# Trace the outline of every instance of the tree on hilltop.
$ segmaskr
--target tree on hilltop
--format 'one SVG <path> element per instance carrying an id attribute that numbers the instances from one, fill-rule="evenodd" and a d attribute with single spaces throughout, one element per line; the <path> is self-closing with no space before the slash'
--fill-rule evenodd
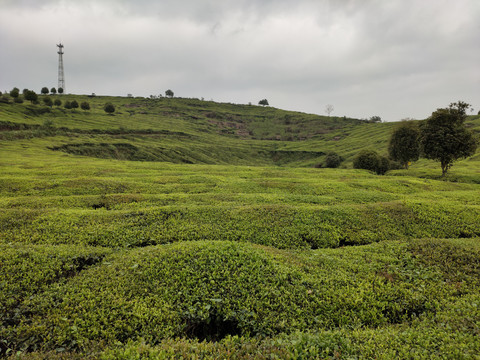
<path id="1" fill-rule="evenodd" d="M 174 92 L 171 90 L 169 89 L 165 91 L 166 98 L 167 97 L 173 98 L 172 97 L 174 96 Z"/>
<path id="2" fill-rule="evenodd" d="M 420 131 L 417 124 L 413 122 L 402 122 L 393 132 L 390 139 L 388 148 L 389 156 L 392 160 L 400 162 L 405 169 L 408 169 L 410 162 L 418 160 L 420 153 L 420 144 L 419 139 L 420 135 Z"/>
<path id="3" fill-rule="evenodd" d="M 50 91 L 51 94 L 55 95 L 57 92 L 58 91 L 54 88 L 56 87 L 52 87 Z"/>
<path id="4" fill-rule="evenodd" d="M 260 100 L 258 104 L 264 106 L 269 106 L 269 103 L 267 99 L 263 99 L 261 100 Z"/>
<path id="5" fill-rule="evenodd" d="M 30 101 L 32 104 L 36 102 L 38 99 L 38 95 L 34 92 L 36 91 L 31 90 L 27 90 L 24 96 L 25 96 L 25 99 Z"/>
<path id="6" fill-rule="evenodd" d="M 421 127 L 421 144 L 424 156 L 428 159 L 440 161 L 442 172 L 442 176 L 445 176 L 450 168 L 456 160 L 474 155 L 477 148 L 478 142 L 473 132 L 469 130 L 465 127 L 464 122 L 467 116 L 466 111 L 471 105 L 461 101 L 450 104 L 448 108 L 441 108 L 434 111 Z"/>
<path id="7" fill-rule="evenodd" d="M 49 94 L 49 90 L 48 87 L 43 87 L 41 90 L 41 94 L 44 95 L 45 95 Z"/>
<path id="8" fill-rule="evenodd" d="M 334 106 L 331 104 L 327 104 L 325 108 L 325 111 L 330 118 L 331 113 L 334 111 Z"/>

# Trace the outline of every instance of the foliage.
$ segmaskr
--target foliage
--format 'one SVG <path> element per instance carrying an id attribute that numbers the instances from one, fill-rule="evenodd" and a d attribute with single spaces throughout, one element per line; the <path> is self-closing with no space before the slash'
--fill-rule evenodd
<path id="1" fill-rule="evenodd" d="M 90 110 L 90 104 L 87 102 L 85 101 L 80 104 L 82 110 L 86 111 Z"/>
<path id="2" fill-rule="evenodd" d="M 15 87 L 10 91 L 9 95 L 14 98 L 17 98 L 19 95 L 19 89 Z"/>
<path id="3" fill-rule="evenodd" d="M 104 111 L 109 114 L 113 114 L 115 111 L 115 106 L 111 103 L 106 103 L 104 106 Z"/>
<path id="4" fill-rule="evenodd" d="M 421 141 L 423 153 L 426 158 L 439 161 L 442 169 L 442 176 L 445 176 L 455 161 L 461 158 L 466 158 L 473 155 L 476 150 L 478 141 L 473 133 L 466 128 L 464 124 L 466 117 L 466 111 L 470 105 L 460 101 L 456 103 L 452 103 L 448 108 L 438 109 L 425 121 L 421 128 Z"/>
<path id="5" fill-rule="evenodd" d="M 378 155 L 377 151 L 371 150 L 362 150 L 353 161 L 353 167 L 356 169 L 363 169 L 375 172 L 379 175 L 384 175 L 390 168 L 390 163 L 387 157 Z"/>
<path id="6" fill-rule="evenodd" d="M 58 93 L 61 94 L 65 93 L 64 92 L 64 89 L 60 87 L 58 89 Z"/>
<path id="7" fill-rule="evenodd" d="M 62 101 L 61 100 L 57 98 L 57 99 L 54 100 L 54 105 L 58 107 L 62 105 Z"/>
<path id="8" fill-rule="evenodd" d="M 38 95 L 34 92 L 36 91 L 28 90 L 27 91 L 24 96 L 25 96 L 25 100 L 27 100 L 31 102 L 32 104 L 36 102 L 38 99 Z"/>
<path id="9" fill-rule="evenodd" d="M 268 100 L 267 99 L 263 99 L 259 101 L 258 104 L 264 106 L 269 106 Z"/>
<path id="10" fill-rule="evenodd" d="M 334 106 L 330 104 L 327 104 L 325 108 L 325 114 L 326 112 L 329 117 L 330 115 L 334 110 Z"/>
<path id="11" fill-rule="evenodd" d="M 44 96 L 43 101 L 46 106 L 48 106 L 52 107 L 53 106 L 53 102 L 51 98 L 52 97 L 45 97 Z"/>
<path id="12" fill-rule="evenodd" d="M 53 87 L 50 89 L 50 93 L 54 95 L 58 92 L 57 91 L 55 87 Z"/>
<path id="13" fill-rule="evenodd" d="M 419 139 L 420 135 L 420 131 L 417 124 L 413 122 L 402 122 L 392 133 L 389 141 L 389 145 L 388 149 L 390 158 L 401 163 L 405 169 L 408 169 L 410 162 L 418 160 L 420 153 L 420 144 Z"/>
<path id="14" fill-rule="evenodd" d="M 380 116 L 372 116 L 371 118 L 370 116 L 369 122 L 374 123 L 380 123 L 382 119 L 381 118 Z"/>
<path id="15" fill-rule="evenodd" d="M 288 112 L 277 109 L 178 98 L 170 99 L 114 98 L 65 95 L 64 101 L 90 101 L 91 112 L 79 112 L 28 104 L 0 104 L 0 355 L 29 359 L 232 358 L 352 358 L 356 359 L 429 358 L 475 358 L 480 351 L 478 328 L 480 321 L 479 243 L 480 225 L 478 155 L 459 163 L 446 179 L 438 179 L 434 162 L 422 158 L 407 171 L 401 169 L 381 178 L 367 172 L 349 169 L 311 169 L 312 165 L 325 160 L 329 151 L 343 155 L 346 167 L 367 145 L 384 152 L 395 124 L 376 124 L 349 119 Z M 465 122 L 474 132 L 480 130 L 480 117 L 472 116 Z M 118 109 L 117 117 L 108 116 L 102 108 L 109 101 Z"/>
<path id="16" fill-rule="evenodd" d="M 343 160 L 343 158 L 341 156 L 334 152 L 328 152 L 325 159 L 325 167 L 330 168 L 338 168 L 342 162 Z"/>
<path id="17" fill-rule="evenodd" d="M 167 97 L 173 98 L 172 97 L 174 96 L 174 92 L 171 90 L 169 89 L 165 91 L 166 98 Z"/>
<path id="18" fill-rule="evenodd" d="M 70 105 L 72 109 L 76 109 L 79 108 L 79 105 L 77 101 L 76 100 L 72 100 L 74 101 L 71 101 Z"/>
<path id="19" fill-rule="evenodd" d="M 43 95 L 47 95 L 49 94 L 49 90 L 48 87 L 43 87 L 41 90 L 41 94 Z"/>

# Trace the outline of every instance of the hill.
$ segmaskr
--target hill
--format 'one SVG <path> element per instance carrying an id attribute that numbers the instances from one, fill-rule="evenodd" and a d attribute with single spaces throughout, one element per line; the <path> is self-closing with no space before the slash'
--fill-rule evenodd
<path id="1" fill-rule="evenodd" d="M 369 123 L 355 119 L 333 118 L 246 105 L 220 104 L 192 99 L 149 99 L 73 96 L 61 96 L 62 101 L 90 101 L 91 111 L 48 108 L 40 105 L 0 103 L 0 355 L 31 359 L 52 358 L 154 359 L 179 358 L 473 358 L 479 353 L 480 304 L 480 192 L 479 155 L 455 164 L 446 180 L 441 178 L 438 164 L 423 159 L 407 170 L 396 170 L 381 176 L 350 168 L 351 159 L 360 149 L 373 148 L 385 154 L 389 135 L 395 124 Z M 330 150 L 346 158 L 341 169 L 314 168 Z M 469 126 L 480 131 L 480 116 L 469 117 Z M 113 116 L 102 111 L 106 101 L 117 107 Z"/>

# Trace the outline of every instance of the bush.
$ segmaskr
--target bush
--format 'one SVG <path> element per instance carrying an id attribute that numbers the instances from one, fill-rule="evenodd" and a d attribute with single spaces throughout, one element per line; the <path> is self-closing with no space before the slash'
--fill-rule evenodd
<path id="1" fill-rule="evenodd" d="M 325 160 L 325 167 L 330 168 L 338 168 L 342 162 L 343 160 L 343 158 L 341 156 L 334 152 L 329 152 L 326 157 Z"/>
<path id="2" fill-rule="evenodd" d="M 353 162 L 353 167 L 356 169 L 363 169 L 375 172 L 379 175 L 385 174 L 390 168 L 390 163 L 389 159 L 383 156 L 378 155 L 377 151 L 369 150 L 364 150 L 359 153 Z"/>
<path id="3" fill-rule="evenodd" d="M 108 113 L 109 114 L 113 114 L 115 112 L 115 108 L 113 104 L 109 103 L 106 103 L 104 107 L 104 111 Z"/>

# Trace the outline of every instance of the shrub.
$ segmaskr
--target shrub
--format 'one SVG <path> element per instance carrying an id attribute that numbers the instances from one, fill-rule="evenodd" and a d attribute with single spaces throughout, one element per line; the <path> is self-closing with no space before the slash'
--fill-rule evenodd
<path id="1" fill-rule="evenodd" d="M 341 156 L 334 152 L 329 152 L 326 157 L 325 160 L 325 167 L 330 168 L 338 168 L 342 162 L 343 160 L 343 158 Z"/>
<path id="2" fill-rule="evenodd" d="M 372 171 L 378 174 L 378 175 L 382 175 L 386 173 L 390 168 L 390 163 L 389 159 L 383 156 L 378 155 L 377 151 L 371 150 L 364 150 L 359 153 L 353 162 L 353 167 L 356 169 L 363 169 Z"/>
<path id="3" fill-rule="evenodd" d="M 106 103 L 104 107 L 104 111 L 108 113 L 109 114 L 113 114 L 115 112 L 115 108 L 113 104 L 109 103 Z"/>

